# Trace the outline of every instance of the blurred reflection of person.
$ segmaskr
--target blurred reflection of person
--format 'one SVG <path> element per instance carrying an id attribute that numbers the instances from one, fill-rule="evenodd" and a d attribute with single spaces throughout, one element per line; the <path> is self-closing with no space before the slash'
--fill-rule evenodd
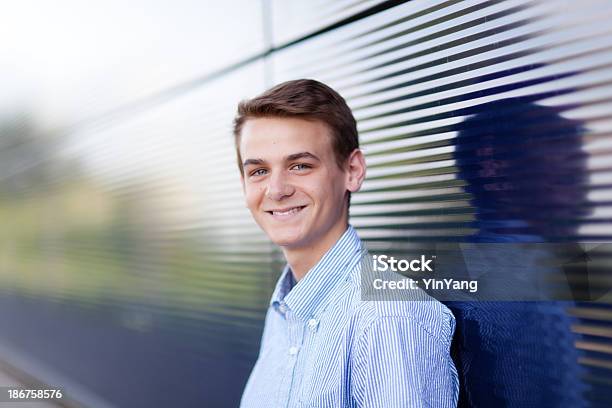
<path id="1" fill-rule="evenodd" d="M 582 124 L 562 117 L 557 110 L 516 99 L 504 99 L 468 109 L 469 118 L 461 124 L 456 141 L 455 157 L 459 175 L 466 183 L 465 190 L 470 193 L 476 213 L 473 225 L 476 232 L 466 240 L 475 243 L 524 243 L 567 242 L 575 239 L 578 220 L 589 212 L 586 194 L 586 155 L 582 148 Z M 573 302 L 547 301 L 462 301 L 447 303 L 457 318 L 457 331 L 453 351 L 461 381 L 460 406 L 479 407 L 584 407 L 578 357 L 566 310 Z"/>
<path id="2" fill-rule="evenodd" d="M 348 222 L 350 194 L 359 190 L 365 175 L 365 162 L 359 146 L 355 119 L 343 98 L 328 86 L 313 80 L 297 80 L 280 84 L 261 95 L 239 105 L 234 130 L 241 178 L 247 205 L 254 219 L 275 244 L 279 245 L 287 261 L 287 266 L 278 281 L 267 312 L 260 353 L 242 396 L 241 407 L 415 407 L 419 406 L 455 407 L 458 396 L 457 374 L 450 355 L 450 348 L 455 319 L 446 307 L 436 300 L 411 302 L 369 301 L 361 299 L 361 271 L 364 248 L 356 232 Z"/>

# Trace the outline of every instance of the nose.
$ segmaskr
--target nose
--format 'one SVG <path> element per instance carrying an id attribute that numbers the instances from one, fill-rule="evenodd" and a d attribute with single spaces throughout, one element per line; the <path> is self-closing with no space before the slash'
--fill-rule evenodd
<path id="1" fill-rule="evenodd" d="M 277 172 L 276 174 L 273 173 L 268 179 L 268 184 L 266 190 L 266 197 L 271 200 L 280 201 L 285 198 L 291 196 L 295 190 L 285 175 L 281 172 Z"/>

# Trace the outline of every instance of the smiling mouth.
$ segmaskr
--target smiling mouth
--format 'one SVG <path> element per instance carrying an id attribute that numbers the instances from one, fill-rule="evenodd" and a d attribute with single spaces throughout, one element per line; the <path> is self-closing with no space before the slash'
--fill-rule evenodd
<path id="1" fill-rule="evenodd" d="M 293 215 L 298 213 L 306 207 L 307 206 L 297 206 L 295 207 L 291 207 L 291 208 L 267 211 L 266 212 L 274 216 L 281 217 L 285 217 Z"/>

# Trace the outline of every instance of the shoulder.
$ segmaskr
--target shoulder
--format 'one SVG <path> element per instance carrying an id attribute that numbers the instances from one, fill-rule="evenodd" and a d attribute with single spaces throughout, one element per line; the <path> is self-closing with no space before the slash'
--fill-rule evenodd
<path id="1" fill-rule="evenodd" d="M 384 332 L 402 331 L 404 335 L 408 335 L 412 332 L 428 336 L 446 347 L 450 347 L 455 327 L 455 319 L 449 308 L 420 289 L 410 291 L 404 296 L 400 296 L 389 299 L 384 297 L 373 298 L 361 291 L 362 280 L 360 276 L 354 275 L 347 284 L 351 287 L 345 293 L 352 293 L 352 303 L 350 313 L 355 336 L 362 337 L 369 331 L 374 330 Z"/>
<path id="2" fill-rule="evenodd" d="M 405 332 L 418 332 L 431 338 L 449 348 L 455 328 L 455 319 L 451 311 L 441 303 L 433 298 L 428 300 L 386 301 L 360 300 L 354 309 L 353 316 L 357 336 L 362 337 L 372 330 L 391 333 L 399 330 Z"/>

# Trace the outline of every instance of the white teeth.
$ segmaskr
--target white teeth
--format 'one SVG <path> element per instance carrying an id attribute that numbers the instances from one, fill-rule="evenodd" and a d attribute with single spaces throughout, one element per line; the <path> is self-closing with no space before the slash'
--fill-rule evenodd
<path id="1" fill-rule="evenodd" d="M 302 207 L 295 207 L 285 211 L 272 211 L 273 215 L 280 216 L 285 216 L 296 213 L 301 210 Z"/>

